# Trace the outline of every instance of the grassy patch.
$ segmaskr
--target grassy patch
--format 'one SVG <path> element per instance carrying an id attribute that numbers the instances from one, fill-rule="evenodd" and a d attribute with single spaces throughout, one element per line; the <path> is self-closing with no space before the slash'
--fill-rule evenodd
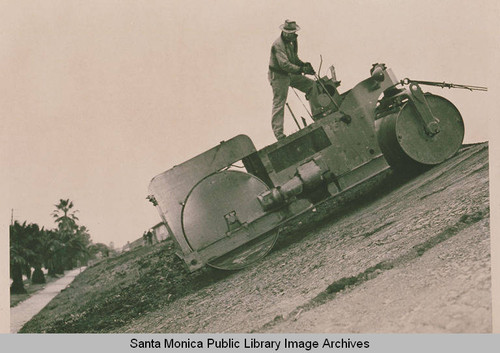
<path id="1" fill-rule="evenodd" d="M 334 294 L 339 292 L 350 286 L 358 285 L 359 284 L 375 277 L 379 274 L 386 270 L 392 269 L 394 266 L 391 261 L 385 261 L 379 263 L 376 265 L 369 268 L 355 276 L 341 278 L 341 279 L 336 281 L 329 285 L 325 291 L 328 294 Z"/>
<path id="2" fill-rule="evenodd" d="M 414 247 L 414 252 L 415 250 L 417 256 L 422 256 L 424 253 L 438 244 L 450 238 L 458 233 L 470 225 L 475 223 L 489 216 L 489 209 L 484 211 L 478 211 L 474 213 L 470 214 L 465 214 L 461 216 L 457 223 L 453 225 L 448 227 L 438 234 L 425 242 Z"/>
<path id="3" fill-rule="evenodd" d="M 82 333 L 89 332 L 99 333 L 107 332 L 124 325 L 136 318 L 153 311 L 181 297 L 198 290 L 230 274 L 207 268 L 192 274 L 186 271 L 181 261 L 174 254 L 173 243 L 170 241 L 150 247 L 140 248 L 101 262 L 80 274 L 66 290 L 62 292 L 45 308 L 22 328 L 20 332 Z"/>

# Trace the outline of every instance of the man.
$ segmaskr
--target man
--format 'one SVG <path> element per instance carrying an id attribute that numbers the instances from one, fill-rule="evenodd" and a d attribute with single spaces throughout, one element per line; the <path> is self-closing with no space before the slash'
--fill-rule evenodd
<path id="1" fill-rule="evenodd" d="M 288 93 L 289 86 L 293 87 L 307 94 L 312 87 L 314 81 L 302 75 L 307 74 L 313 75 L 315 72 L 310 63 L 305 63 L 300 60 L 298 56 L 297 35 L 296 33 L 300 28 L 295 21 L 286 20 L 284 24 L 279 27 L 282 31 L 280 37 L 272 44 L 268 76 L 273 92 L 272 129 L 277 139 L 279 140 L 285 137 L 283 132 L 284 116 L 284 109 Z"/>

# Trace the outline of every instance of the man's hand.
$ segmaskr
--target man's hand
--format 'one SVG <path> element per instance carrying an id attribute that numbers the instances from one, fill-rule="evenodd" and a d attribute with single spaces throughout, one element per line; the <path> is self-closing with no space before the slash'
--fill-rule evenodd
<path id="1" fill-rule="evenodd" d="M 301 69 L 304 74 L 313 75 L 315 74 L 315 71 L 312 66 L 309 62 L 308 62 L 304 64 Z"/>

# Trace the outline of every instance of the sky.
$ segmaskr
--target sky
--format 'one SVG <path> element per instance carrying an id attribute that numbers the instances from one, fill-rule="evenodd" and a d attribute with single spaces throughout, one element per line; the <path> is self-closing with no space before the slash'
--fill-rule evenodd
<path id="1" fill-rule="evenodd" d="M 229 1 L 145 1 L 109 0 L 87 1 L 64 0 L 28 1 L 20 0 L 0 7 L 0 115 L 2 218 L 8 226 L 12 212 L 15 220 L 33 222 L 50 229 L 55 227 L 51 213 L 61 198 L 73 200 L 80 223 L 88 228 L 93 241 L 121 246 L 142 236 L 143 231 L 161 221 L 157 211 L 146 199 L 150 180 L 155 176 L 214 146 L 239 134 L 249 135 L 258 149 L 275 142 L 271 127 L 271 90 L 267 78 L 270 45 L 280 34 L 279 26 L 288 18 L 299 23 L 299 56 L 318 70 L 321 56 L 323 61 L 321 74 L 326 74 L 329 66 L 334 64 L 342 93 L 368 77 L 372 63 L 383 62 L 400 78 L 488 86 L 488 93 L 423 87 L 427 91 L 442 95 L 452 101 L 462 113 L 466 128 L 465 142 L 490 141 L 491 119 L 495 117 L 495 85 L 498 80 L 499 48 L 497 22 L 500 6 L 493 0 L 473 1 L 406 1 Z M 296 115 L 310 119 L 295 95 L 290 91 L 289 102 Z M 287 111 L 284 133 L 290 134 L 297 129 Z"/>

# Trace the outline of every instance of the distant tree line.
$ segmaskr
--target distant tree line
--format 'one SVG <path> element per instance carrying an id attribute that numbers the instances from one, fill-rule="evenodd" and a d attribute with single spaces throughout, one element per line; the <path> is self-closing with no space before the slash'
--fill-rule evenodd
<path id="1" fill-rule="evenodd" d="M 58 228 L 47 230 L 34 223 L 27 224 L 27 222 L 20 223 L 16 220 L 10 227 L 10 276 L 13 281 L 10 290 L 11 294 L 18 294 L 26 292 L 23 281 L 23 274 L 33 283 L 40 284 L 46 281 L 42 268 L 46 269 L 49 276 L 56 277 L 64 274 L 64 271 L 73 269 L 80 265 L 86 265 L 88 261 L 99 256 L 108 257 L 113 250 L 101 243 L 94 244 L 86 227 L 78 224 L 76 214 L 73 203 L 68 199 L 61 199 L 52 214 Z"/>

